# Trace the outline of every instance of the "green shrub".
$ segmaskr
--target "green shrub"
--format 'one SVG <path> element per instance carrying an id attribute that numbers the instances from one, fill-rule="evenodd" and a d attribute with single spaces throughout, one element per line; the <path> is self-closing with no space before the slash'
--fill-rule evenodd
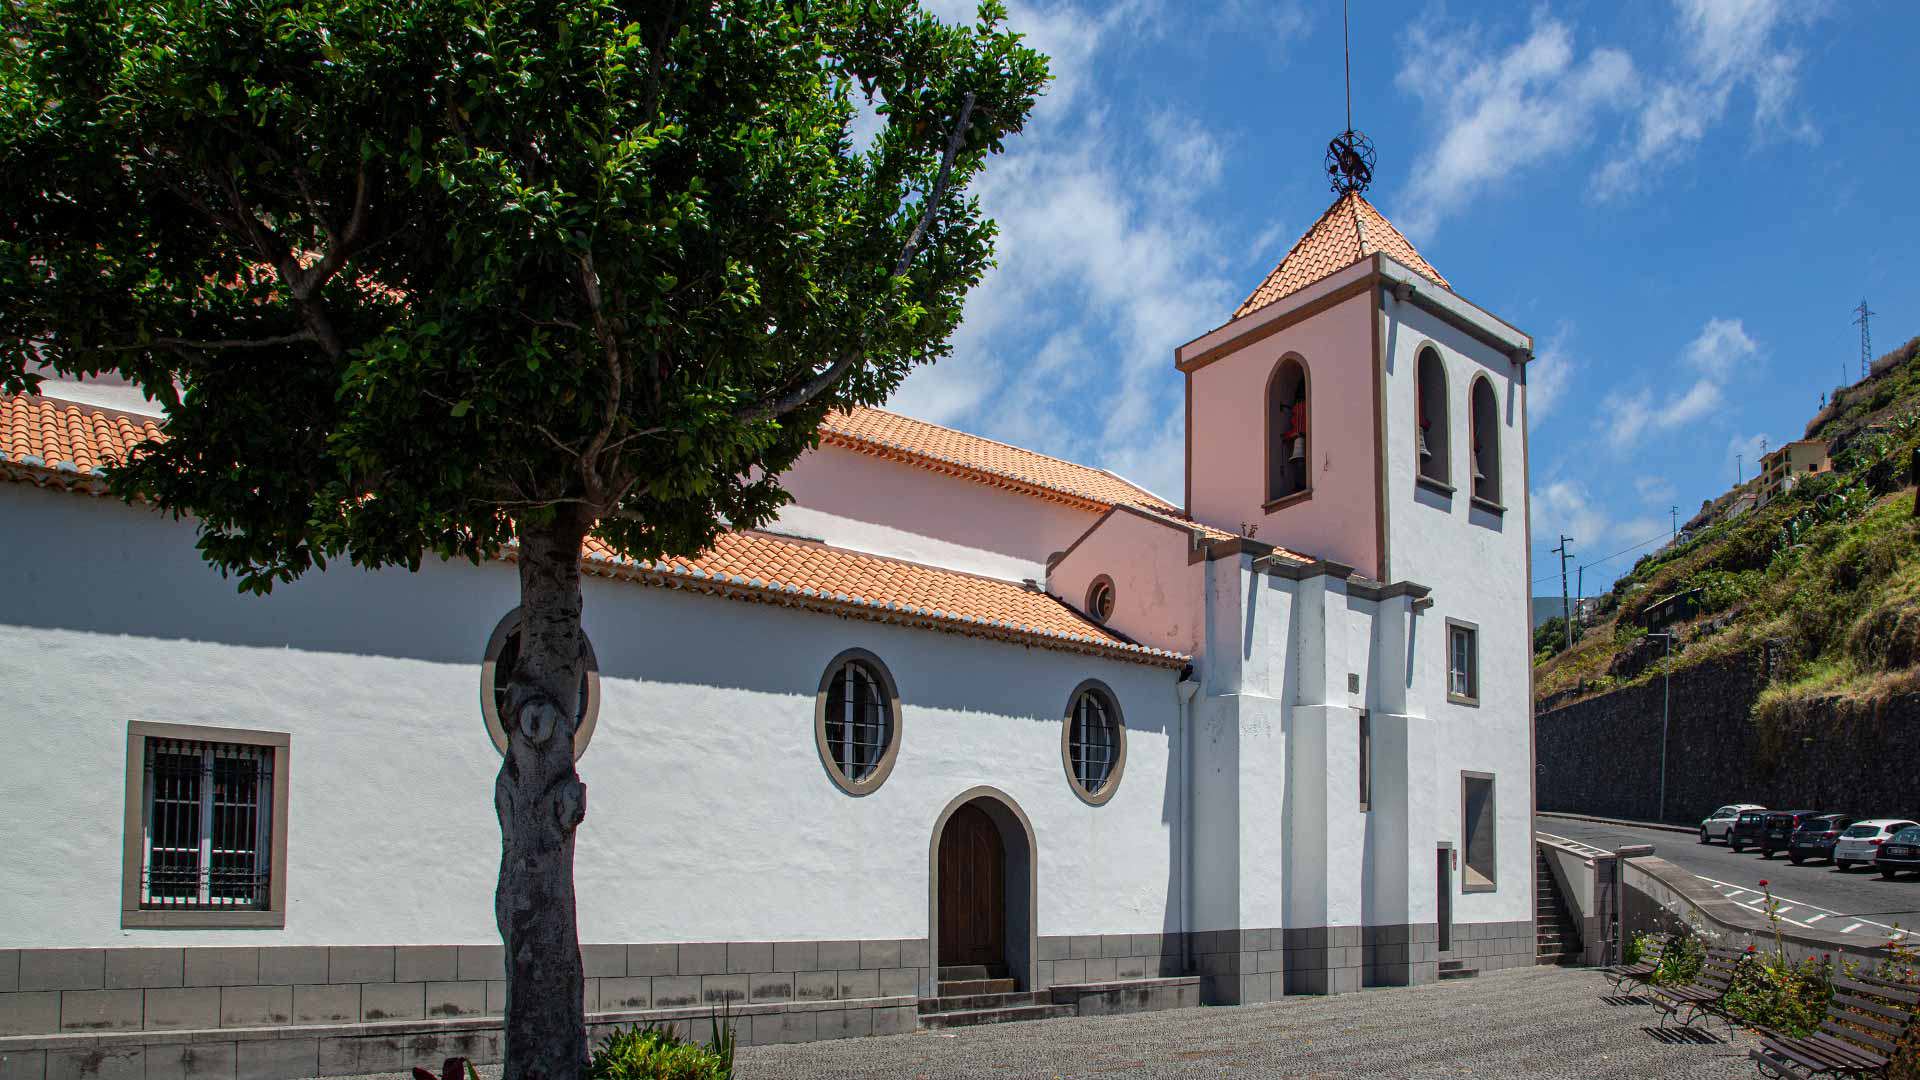
<path id="1" fill-rule="evenodd" d="M 1660 985 L 1681 985 L 1691 982 L 1699 973 L 1704 965 L 1706 950 L 1699 938 L 1691 934 L 1679 934 L 1672 939 L 1663 953 L 1659 965 L 1651 975 L 1651 981 Z"/>
<path id="2" fill-rule="evenodd" d="M 1739 966 L 1726 1000 L 1728 1013 L 1753 1025 L 1792 1036 L 1806 1036 L 1817 1030 L 1825 1014 L 1832 995 L 1833 964 L 1830 958 L 1819 960 L 1808 957 L 1797 963 L 1790 962 L 1780 953 L 1761 953 Z"/>
<path id="3" fill-rule="evenodd" d="M 732 1027 L 723 1028 L 716 1018 L 713 1038 L 707 1046 L 683 1040 L 670 1029 L 653 1026 L 620 1030 L 608 1036 L 593 1053 L 589 1071 L 590 1080 L 731 1080 L 734 1039 Z"/>

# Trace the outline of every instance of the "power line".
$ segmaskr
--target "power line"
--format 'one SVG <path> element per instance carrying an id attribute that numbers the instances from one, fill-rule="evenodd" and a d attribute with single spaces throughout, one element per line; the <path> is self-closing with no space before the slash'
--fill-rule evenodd
<path id="1" fill-rule="evenodd" d="M 1582 564 L 1581 569 L 1589 568 L 1601 565 L 1614 559 L 1654 543 L 1670 539 L 1665 537 L 1656 536 L 1592 561 Z M 1538 584 L 1552 580 L 1560 575 L 1557 572 L 1533 580 L 1530 584 Z M 1548 550 L 1556 553 L 1560 550 L 1557 546 Z"/>

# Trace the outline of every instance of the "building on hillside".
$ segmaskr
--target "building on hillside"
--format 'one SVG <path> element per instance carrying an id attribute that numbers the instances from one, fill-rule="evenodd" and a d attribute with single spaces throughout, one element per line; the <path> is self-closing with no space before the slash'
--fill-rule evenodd
<path id="1" fill-rule="evenodd" d="M 1110 473 L 873 408 L 833 417 L 787 481 L 797 500 L 770 529 L 729 534 L 700 556 L 636 562 L 592 544 L 583 554 L 590 661 L 577 754 L 593 799 L 577 840 L 578 911 L 592 1020 L 700 1018 L 727 1002 L 749 1042 L 899 1031 L 918 1024 L 918 998 L 987 987 L 1102 1004 L 1232 1003 L 1432 981 L 1445 961 L 1477 969 L 1534 962 L 1526 383 L 1532 339 L 1463 297 L 1356 191 L 1341 195 L 1231 317 L 1174 352 L 1185 386 L 1185 490 L 1163 498 Z M 0 774 L 12 873 L 0 901 L 0 1037 L 10 1077 L 65 1075 L 82 1054 L 182 1075 L 290 1076 L 391 1070 L 456 1051 L 497 1056 L 504 983 L 492 901 L 498 851 L 493 669 L 516 648 L 516 574 L 509 564 L 428 563 L 415 573 L 334 568 L 253 598 L 202 565 L 192 524 L 102 497 L 98 469 L 166 431 L 161 417 L 20 396 L 0 403 L 0 539 L 16 556 L 0 615 L 0 709 L 13 747 Z"/>
<path id="2" fill-rule="evenodd" d="M 1803 439 L 1787 443 L 1761 458 L 1761 481 L 1760 494 L 1762 503 L 1787 491 L 1802 478 L 1831 470 L 1828 443 L 1822 440 Z"/>

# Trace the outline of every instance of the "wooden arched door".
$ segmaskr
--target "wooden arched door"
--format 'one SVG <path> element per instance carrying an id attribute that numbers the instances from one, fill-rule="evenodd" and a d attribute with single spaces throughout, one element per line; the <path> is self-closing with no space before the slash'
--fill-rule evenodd
<path id="1" fill-rule="evenodd" d="M 954 812 L 945 825 L 939 847 L 939 962 L 942 967 L 983 965 L 997 978 L 1006 967 L 1006 910 L 1005 847 L 998 827 L 979 805 L 970 802 Z"/>

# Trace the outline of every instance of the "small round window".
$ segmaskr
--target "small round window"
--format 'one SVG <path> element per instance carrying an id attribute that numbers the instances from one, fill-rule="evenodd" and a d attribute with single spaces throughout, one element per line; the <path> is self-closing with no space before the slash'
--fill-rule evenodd
<path id="1" fill-rule="evenodd" d="M 833 659 L 824 673 L 816 699 L 816 742 L 825 768 L 835 784 L 850 794 L 864 795 L 878 788 L 890 771 L 898 751 L 900 726 L 898 693 L 888 672 L 876 656 L 864 650 L 850 650 Z"/>
<path id="2" fill-rule="evenodd" d="M 1086 611 L 1095 621 L 1105 623 L 1113 613 L 1115 601 L 1115 587 L 1111 578 L 1104 574 L 1095 578 L 1089 588 L 1086 604 Z"/>
<path id="3" fill-rule="evenodd" d="M 1112 694 L 1103 684 L 1090 680 L 1076 689 L 1070 700 L 1062 741 L 1063 762 L 1070 782 L 1078 795 L 1090 804 L 1099 805 L 1110 799 L 1120 780 L 1125 765 L 1125 730 L 1119 708 Z"/>
<path id="4" fill-rule="evenodd" d="M 488 644 L 481 667 L 481 709 L 489 735 L 498 751 L 504 755 L 508 749 L 508 736 L 501 717 L 506 707 L 506 683 L 499 676 L 500 671 L 511 671 L 517 662 L 521 644 L 520 625 L 520 610 L 516 608 L 505 616 L 496 627 Z M 591 645 L 583 631 L 581 639 L 584 663 L 578 702 L 577 724 L 574 739 L 574 756 L 577 761 L 583 754 L 595 729 L 600 701 L 600 684 L 596 658 Z"/>

